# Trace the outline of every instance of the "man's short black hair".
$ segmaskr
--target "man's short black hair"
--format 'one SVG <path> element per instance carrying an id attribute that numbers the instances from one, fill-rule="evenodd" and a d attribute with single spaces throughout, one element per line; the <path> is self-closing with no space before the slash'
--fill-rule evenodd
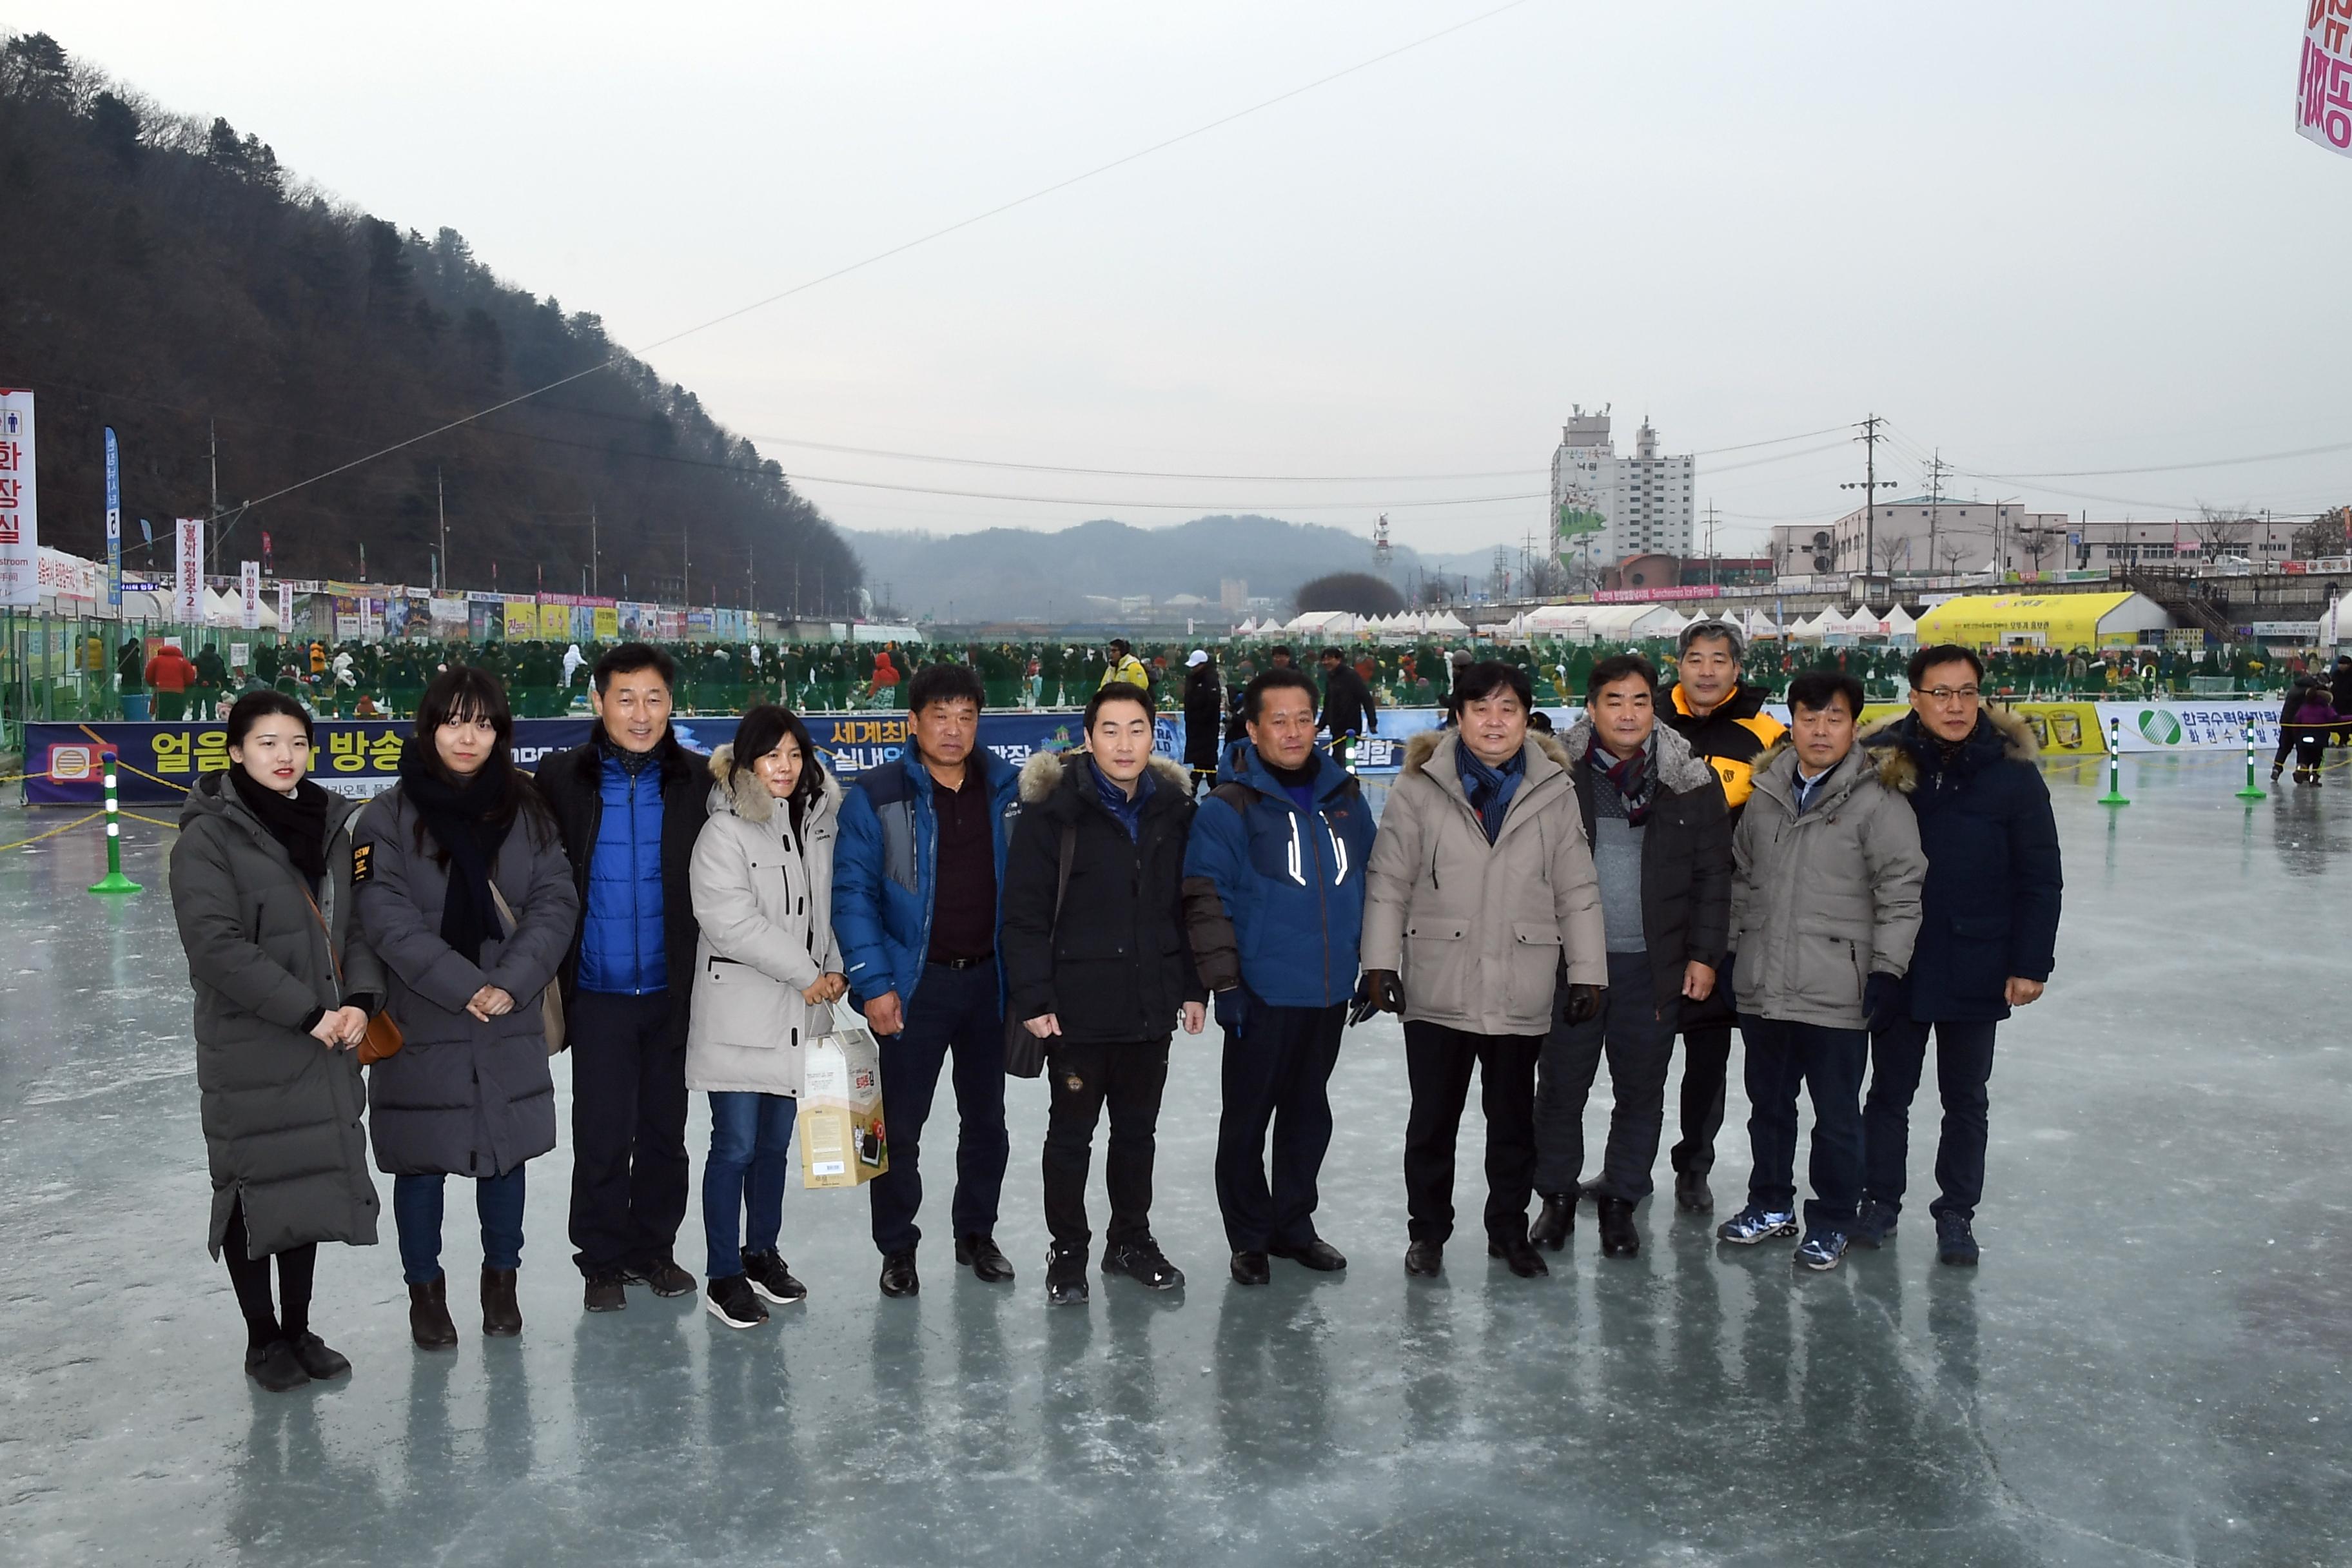
<path id="1" fill-rule="evenodd" d="M 677 665 L 671 656 L 664 650 L 641 641 L 630 641 L 618 644 L 600 658 L 592 671 L 592 685 L 599 695 L 606 691 L 614 677 L 651 668 L 656 672 L 666 687 L 675 689 L 677 682 Z"/>
<path id="2" fill-rule="evenodd" d="M 1269 658 L 1296 658 L 1293 650 L 1286 645 L 1276 645 L 1269 650 Z"/>
<path id="3" fill-rule="evenodd" d="M 1344 662 L 1344 656 L 1339 648 L 1333 647 L 1327 647 L 1320 651 L 1319 658 Z"/>
<path id="4" fill-rule="evenodd" d="M 1261 719 L 1265 696 L 1268 691 L 1286 689 L 1303 690 L 1307 694 L 1311 709 L 1320 695 L 1312 679 L 1295 667 L 1274 667 L 1253 677 L 1244 689 L 1244 715 L 1245 722 L 1255 723 Z"/>
<path id="5" fill-rule="evenodd" d="M 1081 729 L 1090 731 L 1099 710 L 1108 704 L 1118 702 L 1132 703 L 1141 709 L 1147 718 L 1154 717 L 1154 709 L 1149 694 L 1141 688 L 1129 681 L 1120 680 L 1111 682 L 1097 689 L 1086 704 Z"/>
<path id="6" fill-rule="evenodd" d="M 1912 656 L 1907 666 L 1907 680 L 1912 689 L 1920 689 L 1927 670 L 1937 666 L 1955 662 L 1965 662 L 1971 669 L 1973 678 L 1980 683 L 1984 676 L 1984 668 L 1977 654 L 1966 647 L 1947 643 L 1920 648 Z"/>
<path id="7" fill-rule="evenodd" d="M 1606 687 L 1635 676 L 1641 677 L 1654 700 L 1658 686 L 1658 673 L 1654 666 L 1640 654 L 1629 652 L 1604 658 L 1594 666 L 1589 678 L 1586 693 L 1588 703 Z"/>
<path id="8" fill-rule="evenodd" d="M 1458 672 L 1452 695 L 1457 712 L 1467 704 L 1494 696 L 1506 688 L 1516 695 L 1524 710 L 1533 710 L 1532 684 L 1528 672 L 1519 666 L 1500 660 L 1486 660 L 1474 663 Z"/>
<path id="9" fill-rule="evenodd" d="M 1800 673 L 1790 682 L 1786 695 L 1793 716 L 1794 709 L 1801 707 L 1817 711 L 1826 710 L 1836 698 L 1843 697 L 1850 715 L 1859 721 L 1864 705 L 1864 691 L 1860 680 L 1836 668 L 1817 668 Z"/>
<path id="10" fill-rule="evenodd" d="M 1108 649 L 1119 655 L 1124 656 L 1131 652 L 1130 645 L 1123 638 L 1114 637 L 1108 642 Z"/>
<path id="11" fill-rule="evenodd" d="M 922 666 L 908 682 L 908 711 L 911 715 L 936 702 L 970 700 L 977 710 L 984 707 L 984 690 L 979 676 L 969 665 L 942 661 Z"/>

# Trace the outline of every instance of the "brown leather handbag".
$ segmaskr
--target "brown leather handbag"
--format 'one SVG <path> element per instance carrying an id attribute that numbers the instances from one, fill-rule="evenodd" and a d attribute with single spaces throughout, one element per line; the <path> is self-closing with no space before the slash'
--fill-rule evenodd
<path id="1" fill-rule="evenodd" d="M 551 1057 L 563 1051 L 566 1042 L 566 1022 L 559 983 L 551 979 L 540 996 L 540 1007 L 547 1054 Z M 505 896 L 493 880 L 490 884 L 491 896 L 498 911 L 506 923 L 509 939 L 520 930 L 520 921 Z"/>
<path id="2" fill-rule="evenodd" d="M 378 1011 L 371 1016 L 357 1052 L 359 1066 L 367 1067 L 398 1053 L 404 1044 L 404 1037 L 387 1009 Z M 331 931 L 315 897 L 305 889 L 306 896 L 326 938 L 328 953 L 340 990 L 342 983 L 340 963 L 333 951 Z"/>

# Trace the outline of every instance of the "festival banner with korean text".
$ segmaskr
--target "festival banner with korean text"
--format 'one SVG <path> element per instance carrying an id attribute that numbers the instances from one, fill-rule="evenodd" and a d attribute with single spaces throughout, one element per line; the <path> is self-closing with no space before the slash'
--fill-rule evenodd
<path id="1" fill-rule="evenodd" d="M 2302 137 L 2341 154 L 2352 155 L 2352 0 L 2309 0 L 2299 71 L 2297 129 Z"/>
<path id="2" fill-rule="evenodd" d="M 173 607 L 174 618 L 185 624 L 201 625 L 205 618 L 203 567 L 205 524 L 204 518 L 180 518 L 174 524 L 175 559 L 175 584 Z"/>
<path id="3" fill-rule="evenodd" d="M 0 605 L 30 605 L 38 603 L 38 521 L 34 392 L 28 389 L 0 388 Z"/>

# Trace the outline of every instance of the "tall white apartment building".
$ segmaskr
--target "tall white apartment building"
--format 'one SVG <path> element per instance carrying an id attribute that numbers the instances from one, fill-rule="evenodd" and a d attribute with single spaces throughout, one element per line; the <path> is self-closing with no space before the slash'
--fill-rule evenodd
<path id="1" fill-rule="evenodd" d="M 1591 415 L 1576 405 L 1551 464 L 1551 513 L 1558 553 L 1570 559 L 1589 554 L 1595 566 L 1612 563 L 1633 554 L 1653 552 L 1688 558 L 1695 548 L 1694 458 L 1690 455 L 1661 456 L 1656 433 L 1646 419 L 1637 431 L 1634 454 L 1623 458 L 1613 452 L 1609 405 Z M 1587 528 L 1596 516 L 1601 525 L 1596 532 L 1575 532 L 1580 518 Z"/>

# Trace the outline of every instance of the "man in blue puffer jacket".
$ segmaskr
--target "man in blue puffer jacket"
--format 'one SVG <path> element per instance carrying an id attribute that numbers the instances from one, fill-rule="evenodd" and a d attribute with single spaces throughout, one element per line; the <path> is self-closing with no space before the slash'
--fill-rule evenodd
<path id="1" fill-rule="evenodd" d="M 645 1283 L 665 1298 L 689 1294 L 696 1283 L 671 1257 L 688 1197 L 685 1050 L 698 931 L 688 887 L 692 850 L 707 816 L 708 772 L 679 743 L 669 724 L 676 666 L 667 654 L 643 643 L 627 643 L 603 655 L 592 674 L 592 700 L 599 721 L 589 743 L 543 758 L 535 773 L 572 862 L 583 916 L 579 940 L 562 974 L 572 1074 L 573 1176 L 570 1226 L 587 1310 L 604 1311 L 625 1308 L 626 1282 Z"/>
<path id="2" fill-rule="evenodd" d="M 909 754 L 858 776 L 845 792 L 835 864 L 832 916 L 855 1002 L 879 1039 L 887 1171 L 869 1184 L 873 1237 L 884 1260 L 879 1289 L 893 1299 L 917 1294 L 921 1136 L 948 1053 L 954 1054 L 953 1081 L 961 1125 L 952 1215 L 956 1259 L 985 1282 L 1010 1281 L 1014 1273 L 992 1237 L 1010 1148 L 1004 1117 L 1003 977 L 995 941 L 1011 819 L 1019 810 L 1017 769 L 976 742 L 984 689 L 972 668 L 960 664 L 933 664 L 918 671 L 908 686 Z"/>
<path id="3" fill-rule="evenodd" d="M 1375 825 L 1356 777 L 1315 745 L 1318 691 L 1303 671 L 1278 666 L 1251 679 L 1243 696 L 1246 740 L 1228 748 L 1218 785 L 1196 815 L 1185 862 L 1184 898 L 1189 934 L 1201 980 L 1213 993 L 1225 1040 L 1216 1183 L 1237 1283 L 1266 1284 L 1271 1255 L 1321 1271 L 1343 1269 L 1347 1259 L 1314 1230 L 1319 1169 L 1333 1131 L 1327 1085 L 1336 1064 L 1349 999 L 1356 991 L 1367 864 Z M 1274 1134 L 1271 1184 L 1265 1159 L 1269 1125 Z"/>

